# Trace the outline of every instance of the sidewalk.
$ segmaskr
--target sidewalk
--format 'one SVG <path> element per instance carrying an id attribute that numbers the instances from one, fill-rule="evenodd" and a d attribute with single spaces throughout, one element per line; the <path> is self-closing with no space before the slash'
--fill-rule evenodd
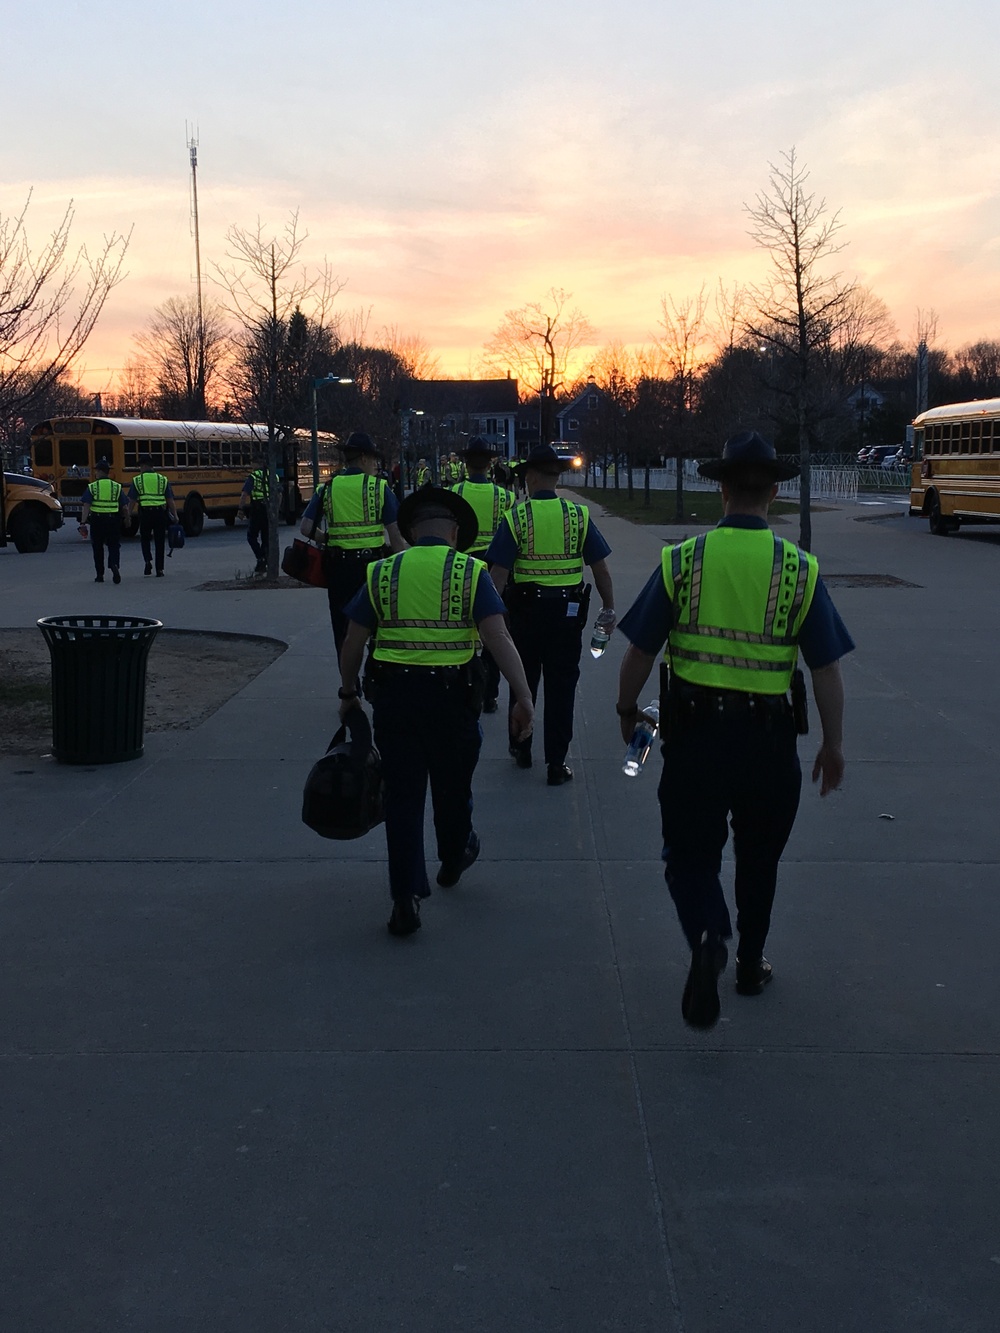
<path id="1" fill-rule="evenodd" d="M 114 607 L 175 625 L 275 635 L 290 649 L 196 731 L 152 734 L 142 761 L 92 770 L 0 759 L 0 1073 L 4 1153 L 2 1325 L 19 1333 L 314 1333 L 522 1333 L 725 1333 L 742 1328 L 802 1333 L 994 1333 L 1000 1290 L 995 1110 L 1000 1092 L 1000 1007 L 997 782 L 1000 537 L 984 529 L 940 540 L 906 517 L 860 523 L 854 507 L 815 515 L 815 547 L 828 575 L 886 574 L 919 586 L 831 587 L 860 649 L 845 664 L 849 702 L 847 787 L 822 803 L 809 783 L 781 876 L 769 951 L 777 979 L 760 999 L 737 998 L 726 973 L 721 1024 L 708 1035 L 686 1030 L 678 1010 L 687 963 L 660 864 L 655 773 L 625 780 L 614 706 L 620 638 L 599 663 L 584 655 L 569 786 L 547 789 L 544 766 L 517 772 L 507 755 L 502 714 L 488 718 L 475 792 L 483 855 L 456 890 L 434 890 L 415 939 L 389 939 L 382 830 L 351 844 L 324 843 L 299 822 L 302 781 L 335 726 L 337 679 L 323 593 L 193 591 L 251 565 L 243 533 L 214 528 L 175 556 L 163 581 L 134 579 L 141 562 L 128 550 L 122 588 L 93 584 L 88 552 L 60 537 L 45 557 L 0 552 L 0 624 L 29 626 L 38 615 Z M 669 532 L 605 518 L 620 613 L 643 584 Z M 799 749 L 808 769 L 819 739 L 810 735 Z"/>

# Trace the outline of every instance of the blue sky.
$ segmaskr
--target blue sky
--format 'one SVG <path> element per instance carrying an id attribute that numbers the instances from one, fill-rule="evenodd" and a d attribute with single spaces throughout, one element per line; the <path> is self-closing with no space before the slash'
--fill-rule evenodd
<path id="1" fill-rule="evenodd" d="M 20 7 L 5 26 L 6 47 L 23 55 L 6 70 L 0 213 L 10 213 L 34 187 L 33 228 L 39 236 L 60 205 L 75 197 L 79 240 L 134 226 L 127 282 L 115 293 L 88 352 L 88 381 L 106 381 L 154 303 L 192 288 L 185 121 L 199 124 L 203 257 L 221 259 L 226 226 L 263 219 L 276 225 L 298 207 L 314 259 L 327 256 L 346 285 L 342 307 L 372 309 L 371 325 L 391 324 L 425 337 L 451 371 L 467 370 L 504 311 L 557 285 L 569 289 L 604 339 L 644 342 L 655 329 L 661 296 L 759 276 L 763 261 L 748 239 L 742 206 L 766 183 L 767 163 L 795 144 L 818 192 L 842 212 L 847 247 L 841 265 L 885 299 L 906 338 L 918 307 L 937 309 L 941 339 L 952 346 L 978 336 L 1000 336 L 996 297 L 1000 271 L 1000 107 L 994 65 L 1000 9 L 984 3 L 844 4 L 810 10 L 788 3 L 565 3 L 426 2 L 193 4 L 185 0 L 168 7 L 107 3 Z"/>

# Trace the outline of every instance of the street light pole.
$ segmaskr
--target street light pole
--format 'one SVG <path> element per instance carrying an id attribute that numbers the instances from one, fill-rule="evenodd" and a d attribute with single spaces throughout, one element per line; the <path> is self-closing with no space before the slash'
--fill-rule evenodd
<path id="1" fill-rule="evenodd" d="M 401 419 L 399 470 L 399 500 L 403 499 L 406 489 L 406 453 L 409 443 L 409 425 L 411 417 L 424 415 L 423 410 L 406 408 L 400 411 Z"/>
<path id="2" fill-rule="evenodd" d="M 326 377 L 311 377 L 311 458 L 314 494 L 319 486 L 318 420 L 318 388 L 325 385 L 337 384 L 348 385 L 354 382 L 351 377 L 344 377 L 328 374 Z"/>

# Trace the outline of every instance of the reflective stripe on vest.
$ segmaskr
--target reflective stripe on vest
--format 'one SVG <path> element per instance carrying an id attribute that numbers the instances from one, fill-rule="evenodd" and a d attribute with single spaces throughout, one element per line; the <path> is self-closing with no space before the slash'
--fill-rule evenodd
<path id="1" fill-rule="evenodd" d="M 166 507 L 166 493 L 168 486 L 168 479 L 161 474 L 153 472 L 137 473 L 133 481 L 139 500 L 139 505 L 143 508 Z"/>
<path id="2" fill-rule="evenodd" d="M 92 515 L 113 514 L 119 512 L 122 487 L 119 482 L 106 478 L 100 478 L 90 483 L 91 500 L 90 511 Z"/>
<path id="3" fill-rule="evenodd" d="M 515 582 L 528 582 L 546 586 L 572 586 L 581 582 L 584 568 L 583 550 L 589 525 L 589 510 L 585 507 L 558 498 L 522 501 L 507 512 L 504 519 L 510 527 L 519 550 L 512 571 Z"/>
<path id="4" fill-rule="evenodd" d="M 673 607 L 673 622 L 664 656 L 681 680 L 708 687 L 766 694 L 781 694 L 788 690 L 796 663 L 799 632 L 813 598 L 818 576 L 817 559 L 767 530 L 724 526 L 664 550 L 661 565 L 665 589 Z"/>
<path id="5" fill-rule="evenodd" d="M 362 473 L 336 476 L 325 487 L 324 508 L 327 524 L 327 546 L 350 550 L 372 549 L 383 545 L 384 526 L 382 516 L 386 492 L 386 482 L 382 479 Z"/>
<path id="6" fill-rule="evenodd" d="M 251 501 L 265 501 L 268 497 L 268 476 L 266 471 L 262 469 L 256 469 L 250 475 L 250 479 L 252 483 Z"/>
<path id="7" fill-rule="evenodd" d="M 368 566 L 366 576 L 369 595 L 378 617 L 372 656 L 378 661 L 415 666 L 458 666 L 470 660 L 479 641 L 472 614 L 478 581 L 485 569 L 481 561 L 443 545 L 416 546 Z"/>
<path id="8" fill-rule="evenodd" d="M 508 491 L 491 483 L 476 483 L 465 481 L 456 486 L 456 493 L 468 501 L 476 514 L 478 525 L 478 534 L 470 552 L 477 555 L 488 548 L 504 515 L 511 506 L 512 498 Z"/>

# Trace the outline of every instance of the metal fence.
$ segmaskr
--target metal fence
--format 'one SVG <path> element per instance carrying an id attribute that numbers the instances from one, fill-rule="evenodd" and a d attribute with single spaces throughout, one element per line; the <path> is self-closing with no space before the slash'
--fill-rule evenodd
<path id="1" fill-rule="evenodd" d="M 909 489 L 910 479 L 909 468 L 869 468 L 853 464 L 811 467 L 811 493 L 814 498 L 844 503 L 855 503 L 860 491 L 902 492 Z M 697 475 L 698 460 L 683 460 L 683 483 L 686 491 L 713 490 L 718 484 Z M 665 467 L 650 469 L 650 489 L 655 490 L 674 490 L 676 485 L 676 462 L 670 459 Z M 796 478 L 780 484 L 779 495 L 784 499 L 799 499 L 800 481 Z M 633 489 L 643 489 L 645 484 L 645 469 L 635 468 L 632 473 Z M 580 473 L 565 473 L 560 480 L 563 485 L 580 485 Z M 628 488 L 627 470 L 621 469 L 618 481 L 620 489 Z M 602 486 L 602 469 L 596 467 L 594 485 Z M 614 487 L 614 475 L 609 472 L 607 483 L 609 489 Z"/>

